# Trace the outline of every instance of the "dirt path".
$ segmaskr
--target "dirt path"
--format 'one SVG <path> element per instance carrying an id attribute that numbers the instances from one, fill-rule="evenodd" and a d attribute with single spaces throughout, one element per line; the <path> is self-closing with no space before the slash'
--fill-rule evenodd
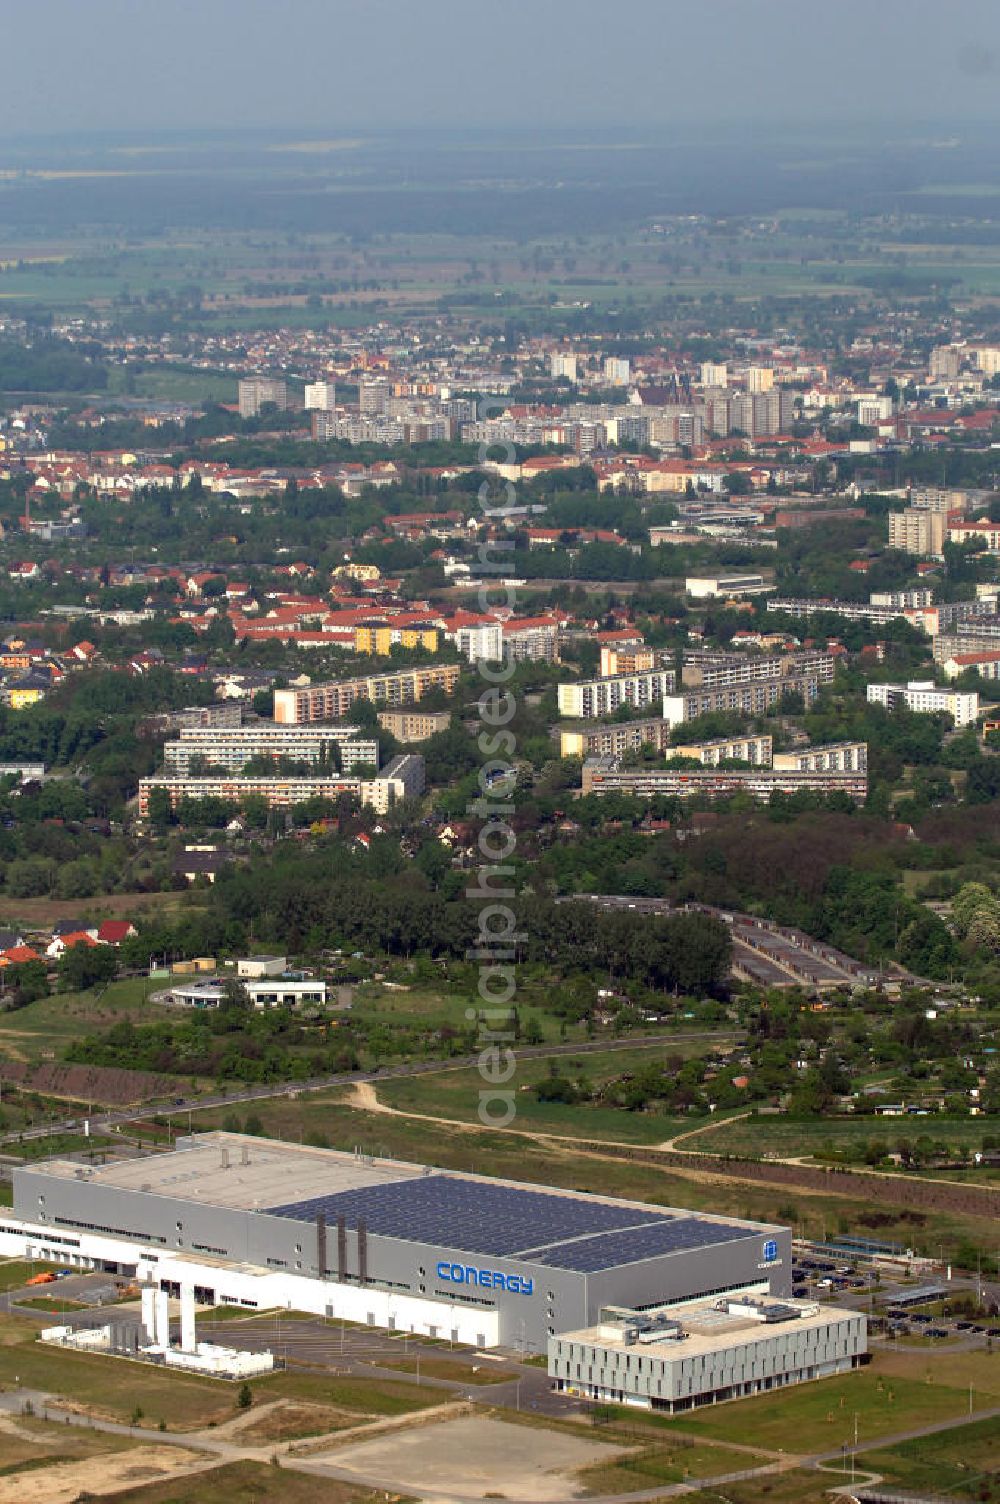
<path id="1" fill-rule="evenodd" d="M 125 1491 L 144 1485 L 170 1481 L 219 1466 L 218 1459 L 208 1458 L 202 1453 L 164 1445 L 140 1446 L 133 1449 L 103 1453 L 73 1461 L 54 1462 L 49 1466 L 36 1469 L 22 1469 L 0 1480 L 0 1504 L 74 1504 L 79 1499 Z"/>
<path id="2" fill-rule="evenodd" d="M 659 1144 L 647 1145 L 613 1139 L 581 1142 L 577 1137 L 517 1126 L 504 1129 L 544 1148 L 550 1153 L 562 1153 L 604 1161 L 619 1161 L 624 1153 L 639 1162 L 655 1163 L 658 1153 L 692 1157 L 691 1167 L 664 1158 L 663 1168 L 676 1177 L 704 1183 L 736 1185 L 769 1185 L 776 1189 L 793 1189 L 799 1195 L 852 1199 L 865 1196 L 865 1180 L 894 1190 L 893 1200 L 899 1204 L 923 1205 L 919 1190 L 936 1184 L 957 1190 L 961 1183 L 926 1176 L 912 1182 L 868 1168 L 852 1167 L 849 1178 L 858 1184 L 840 1183 L 833 1180 L 810 1184 L 794 1178 L 795 1170 L 814 1177 L 825 1169 L 799 1156 L 777 1157 L 766 1160 L 740 1160 L 713 1154 L 710 1149 L 676 1147 L 680 1141 L 735 1121 L 735 1115 L 687 1131 Z M 394 1107 L 380 1099 L 372 1082 L 353 1082 L 343 1101 L 358 1110 L 432 1124 L 473 1134 L 498 1131 L 478 1123 Z M 793 1172 L 793 1176 L 767 1178 L 767 1165 Z M 912 1198 L 899 1194 L 900 1187 L 914 1190 Z M 749 1117 L 753 1113 L 749 1110 L 736 1116 Z M 706 1167 L 705 1159 L 717 1162 Z M 979 1215 L 992 1215 L 988 1209 Z"/>
<path id="3" fill-rule="evenodd" d="M 709 1133 L 733 1122 L 752 1116 L 752 1108 L 739 1113 L 719 1118 L 712 1119 L 709 1123 L 687 1130 L 653 1147 L 661 1150 L 681 1153 L 690 1152 L 678 1148 L 679 1144 L 688 1139 Z"/>

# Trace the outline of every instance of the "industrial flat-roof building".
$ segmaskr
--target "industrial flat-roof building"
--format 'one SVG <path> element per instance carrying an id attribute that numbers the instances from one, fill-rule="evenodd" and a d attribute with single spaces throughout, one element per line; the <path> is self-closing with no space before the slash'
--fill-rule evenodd
<path id="1" fill-rule="evenodd" d="M 754 1297 L 720 1298 L 649 1310 L 606 1309 L 595 1326 L 549 1338 L 547 1368 L 557 1390 L 591 1399 L 674 1413 L 845 1372 L 859 1365 L 867 1349 L 867 1324 L 863 1314 L 800 1301 L 776 1302 Z"/>
<path id="2" fill-rule="evenodd" d="M 258 1309 L 285 1307 L 485 1346 L 512 1345 L 543 1352 L 551 1335 L 592 1325 L 606 1306 L 653 1307 L 716 1294 L 787 1295 L 790 1283 L 790 1230 L 729 1217 L 720 1217 L 213 1131 L 183 1139 L 171 1153 L 97 1167 L 61 1159 L 14 1169 L 14 1209 L 0 1214 L 0 1255 L 57 1259 L 62 1264 L 116 1269 L 168 1288 L 195 1286 L 201 1300 Z"/>

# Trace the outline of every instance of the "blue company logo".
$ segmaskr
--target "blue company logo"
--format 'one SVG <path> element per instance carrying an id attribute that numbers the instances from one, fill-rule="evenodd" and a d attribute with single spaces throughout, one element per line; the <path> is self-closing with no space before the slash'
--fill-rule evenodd
<path id="1" fill-rule="evenodd" d="M 766 1240 L 763 1245 L 762 1255 L 765 1262 L 773 1262 L 777 1260 L 778 1256 L 778 1243 L 774 1240 Z"/>
<path id="2" fill-rule="evenodd" d="M 468 1284 L 486 1288 L 502 1289 L 512 1293 L 529 1295 L 533 1293 L 533 1278 L 514 1274 L 505 1274 L 499 1271 L 483 1269 L 446 1261 L 442 1261 L 437 1264 L 437 1276 L 444 1281 L 457 1284 Z"/>

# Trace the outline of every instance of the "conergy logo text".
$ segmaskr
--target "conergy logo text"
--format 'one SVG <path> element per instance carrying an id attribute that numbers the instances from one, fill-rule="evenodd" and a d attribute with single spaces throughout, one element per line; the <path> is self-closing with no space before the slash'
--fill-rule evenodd
<path id="1" fill-rule="evenodd" d="M 474 1266 L 442 1261 L 437 1264 L 436 1272 L 439 1278 L 449 1283 L 475 1285 L 479 1287 L 501 1289 L 514 1293 L 529 1295 L 533 1293 L 533 1278 L 514 1274 L 505 1274 L 499 1271 L 478 1268 Z"/>

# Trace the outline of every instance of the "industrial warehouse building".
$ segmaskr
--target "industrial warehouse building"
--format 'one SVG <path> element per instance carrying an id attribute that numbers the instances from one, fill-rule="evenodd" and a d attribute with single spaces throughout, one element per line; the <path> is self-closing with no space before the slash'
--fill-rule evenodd
<path id="1" fill-rule="evenodd" d="M 679 1304 L 664 1310 L 605 1309 L 597 1326 L 549 1338 L 548 1372 L 558 1390 L 596 1400 L 676 1412 L 846 1372 L 860 1364 L 867 1349 L 867 1324 L 863 1314 L 797 1301 L 776 1301 L 745 1296 Z"/>
<path id="2" fill-rule="evenodd" d="M 111 1269 L 178 1294 L 192 1288 L 200 1301 L 262 1310 L 283 1307 L 487 1347 L 505 1345 L 544 1353 L 550 1336 L 593 1326 L 607 1307 L 660 1308 L 700 1297 L 744 1295 L 779 1298 L 789 1293 L 791 1236 L 786 1228 L 622 1201 L 214 1131 L 180 1140 L 171 1153 L 97 1167 L 59 1159 L 14 1170 L 14 1208 L 0 1217 L 0 1256 L 48 1258 L 73 1267 Z"/>

